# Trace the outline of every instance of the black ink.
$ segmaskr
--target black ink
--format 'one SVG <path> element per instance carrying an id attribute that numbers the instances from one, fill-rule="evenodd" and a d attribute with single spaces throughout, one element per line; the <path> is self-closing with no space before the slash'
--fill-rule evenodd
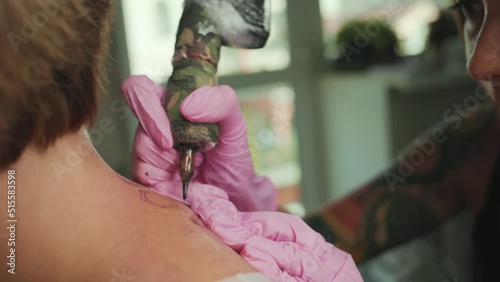
<path id="1" fill-rule="evenodd" d="M 366 222 L 364 230 L 364 235 L 366 239 L 366 244 L 365 248 L 368 256 L 371 257 L 382 252 L 387 249 L 404 242 L 410 239 L 424 234 L 436 228 L 440 223 L 440 218 L 420 199 L 405 192 L 398 191 L 383 195 L 368 211 L 366 217 Z M 385 242 L 380 242 L 374 237 L 382 232 L 386 235 Z M 385 213 L 380 215 L 383 206 Z"/>

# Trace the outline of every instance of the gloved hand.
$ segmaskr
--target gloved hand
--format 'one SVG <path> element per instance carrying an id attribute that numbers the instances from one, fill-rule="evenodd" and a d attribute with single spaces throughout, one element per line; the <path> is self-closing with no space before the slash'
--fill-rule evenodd
<path id="1" fill-rule="evenodd" d="M 196 169 L 191 182 L 198 182 L 222 188 L 228 194 L 230 199 L 240 211 L 277 210 L 277 189 L 268 178 L 256 175 L 254 169 L 248 145 L 246 124 L 240 111 L 236 94 L 229 86 L 217 86 L 215 87 L 203 87 L 190 94 L 183 102 L 180 109 L 184 117 L 193 122 L 208 123 L 219 123 L 219 141 L 214 149 L 203 153 L 197 153 Z M 134 148 L 132 173 L 134 178 L 147 185 L 153 186 L 160 181 L 180 181 L 178 165 L 179 159 L 178 153 L 172 148 L 173 142 L 168 119 L 163 106 L 165 101 L 166 91 L 161 85 L 157 84 L 146 76 L 131 76 L 122 83 L 121 90 L 122 96 L 137 117 L 140 123 L 137 130 Z M 181 190 L 181 184 L 175 191 L 176 200 L 180 200 Z M 159 174 L 159 179 L 153 176 Z"/>
<path id="2" fill-rule="evenodd" d="M 257 269 L 272 280 L 280 282 L 296 281 L 319 282 L 363 282 L 362 278 L 351 256 L 329 243 L 319 234 L 313 230 L 299 217 L 279 212 L 240 212 L 228 199 L 226 194 L 220 189 L 206 185 L 200 185 L 190 200 L 191 209 L 195 212 L 210 230 Z"/>
<path id="3" fill-rule="evenodd" d="M 243 212 L 237 209 L 226 191 L 228 186 L 240 205 L 254 209 L 262 207 L 259 203 L 272 191 L 271 196 L 275 196 L 275 189 L 269 181 L 256 177 L 252 167 L 247 145 L 244 122 L 238 109 L 235 94 L 227 87 L 204 88 L 196 91 L 181 105 L 181 112 L 191 120 L 207 122 L 220 122 L 220 135 L 219 148 L 204 159 L 199 158 L 197 170 L 190 183 L 190 193 L 186 201 L 181 200 L 181 183 L 177 170 L 177 155 L 171 147 L 172 143 L 168 120 L 162 107 L 166 91 L 146 77 L 141 76 L 128 78 L 122 85 L 122 94 L 138 118 L 140 123 L 137 133 L 134 155 L 134 176 L 138 181 L 162 194 L 186 203 L 204 223 L 206 227 L 257 269 L 272 280 L 281 282 L 302 281 L 361 282 L 362 279 L 352 259 L 349 255 L 326 242 L 322 236 L 311 229 L 299 217 L 277 212 Z M 227 169 L 224 162 L 233 164 L 237 169 L 228 171 L 229 178 L 218 181 L 199 175 L 205 173 L 199 169 L 215 170 Z M 201 183 L 202 179 L 225 184 L 222 188 Z M 216 95 L 220 95 L 214 104 L 206 98 L 214 99 Z M 269 200 L 265 206 L 272 206 Z M 208 162 L 211 158 L 218 162 Z M 242 187 L 234 186 L 242 182 Z M 275 204 L 275 197 L 272 202 L 273 208 Z M 220 106 L 224 100 L 224 107 Z M 237 175 L 241 171 L 244 175 Z M 257 187 L 248 186 L 258 184 Z M 257 188 L 256 194 L 252 191 Z"/>

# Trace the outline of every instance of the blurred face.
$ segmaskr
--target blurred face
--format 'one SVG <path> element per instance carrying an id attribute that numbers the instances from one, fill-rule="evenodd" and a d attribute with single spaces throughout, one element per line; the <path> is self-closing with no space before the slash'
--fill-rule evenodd
<path id="1" fill-rule="evenodd" d="M 466 46 L 467 70 L 472 77 L 481 83 L 486 90 L 496 101 L 500 105 L 500 0 L 457 0 L 461 3 L 460 7 L 464 18 L 463 32 Z"/>

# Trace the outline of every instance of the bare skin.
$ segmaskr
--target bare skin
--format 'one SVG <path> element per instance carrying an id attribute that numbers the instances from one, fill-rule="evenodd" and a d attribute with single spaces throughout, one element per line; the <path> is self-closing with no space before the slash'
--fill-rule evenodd
<path id="1" fill-rule="evenodd" d="M 470 75 L 479 82 L 498 103 L 500 100 L 500 39 L 498 35 L 500 32 L 500 2 L 495 0 L 468 0 L 463 2 L 469 3 L 468 13 L 464 15 L 463 33 L 466 49 L 467 65 L 467 69 Z"/>
<path id="2" fill-rule="evenodd" d="M 16 276 L 6 272 L 7 238 L 0 236 L 0 262 L 2 266 L 0 281 L 180 281 L 215 281 L 241 273 L 257 272 L 254 268 L 210 232 L 189 208 L 178 202 L 155 193 L 147 188 L 125 180 L 108 167 L 93 148 L 82 130 L 75 134 L 69 134 L 60 139 L 45 152 L 38 152 L 30 146 L 25 150 L 20 160 L 8 168 L 16 171 Z M 7 212 L 3 207 L 0 213 L 0 221 L 3 225 L 7 220 Z M 0 200 L 7 201 L 7 189 L 1 189 Z M 0 176 L 3 182 L 7 180 L 8 171 L 1 171 Z M 71 160 L 68 150 L 81 153 Z M 7 233 L 3 226 L 0 235 Z M 56 170 L 65 166 L 67 170 Z"/>

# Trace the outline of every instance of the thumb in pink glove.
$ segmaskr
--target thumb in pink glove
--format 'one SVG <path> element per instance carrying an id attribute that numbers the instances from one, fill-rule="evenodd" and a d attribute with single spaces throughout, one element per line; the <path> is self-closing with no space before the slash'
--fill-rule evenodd
<path id="1" fill-rule="evenodd" d="M 187 97 L 181 105 L 181 112 L 189 121 L 204 123 L 219 123 L 219 140 L 215 148 L 203 153 L 197 153 L 197 163 L 194 176 L 191 182 L 198 182 L 220 187 L 228 194 L 230 199 L 240 211 L 275 210 L 277 206 L 277 189 L 266 177 L 256 176 L 248 145 L 246 124 L 240 111 L 237 96 L 229 86 L 219 86 L 211 87 L 207 86 L 196 90 Z M 142 183 L 152 186 L 160 181 L 178 181 L 178 154 L 172 147 L 173 143 L 168 118 L 163 107 L 166 93 L 164 88 L 145 76 L 131 76 L 122 83 L 121 90 L 122 96 L 139 120 L 134 148 L 133 169 L 133 176 Z M 178 187 L 178 194 L 181 195 L 181 189 Z"/>

